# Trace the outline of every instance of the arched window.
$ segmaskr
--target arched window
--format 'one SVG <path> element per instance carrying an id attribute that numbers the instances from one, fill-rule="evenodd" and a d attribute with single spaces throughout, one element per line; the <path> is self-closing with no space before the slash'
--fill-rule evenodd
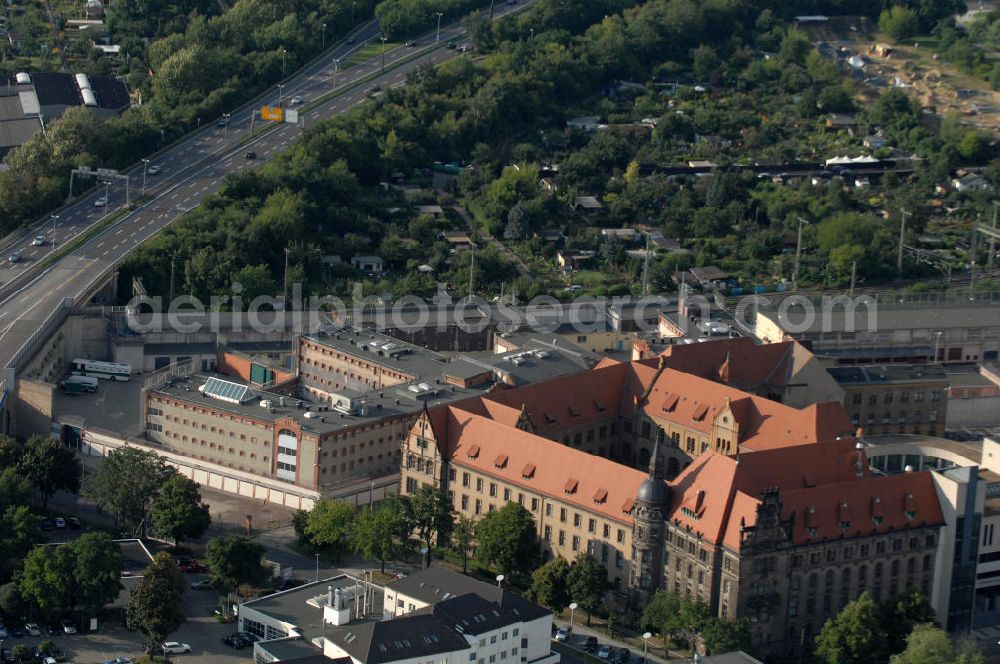
<path id="1" fill-rule="evenodd" d="M 650 451 L 646 448 L 642 447 L 639 451 L 638 465 L 642 467 L 648 466 L 650 461 L 651 456 Z"/>

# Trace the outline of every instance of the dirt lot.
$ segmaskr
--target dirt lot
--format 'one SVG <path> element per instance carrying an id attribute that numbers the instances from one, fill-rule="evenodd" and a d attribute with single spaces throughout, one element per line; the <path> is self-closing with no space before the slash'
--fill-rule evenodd
<path id="1" fill-rule="evenodd" d="M 935 57 L 934 42 L 920 41 L 904 45 L 892 44 L 879 35 L 873 22 L 861 18 L 832 18 L 829 23 L 809 27 L 809 32 L 816 40 L 825 42 L 839 53 L 838 60 L 846 70 L 851 72 L 866 103 L 871 103 L 888 87 L 897 87 L 918 99 L 922 107 L 934 109 L 939 117 L 956 112 L 963 121 L 983 128 L 1000 130 L 1000 92 L 992 91 L 984 80 L 962 74 L 950 65 Z M 864 67 L 853 66 L 846 61 L 857 56 L 863 59 Z"/>

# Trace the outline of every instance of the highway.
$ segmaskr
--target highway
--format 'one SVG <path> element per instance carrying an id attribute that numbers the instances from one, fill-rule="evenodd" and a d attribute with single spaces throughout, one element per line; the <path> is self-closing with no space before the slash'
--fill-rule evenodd
<path id="1" fill-rule="evenodd" d="M 294 142 L 303 131 L 303 124 L 283 124 L 263 134 L 258 117 L 253 140 L 235 145 L 250 134 L 251 112 L 246 109 L 233 113 L 227 129 L 215 126 L 217 119 L 170 148 L 153 156 L 146 166 L 159 166 L 162 170 L 156 175 L 146 174 L 146 198 L 129 213 L 44 270 L 37 264 L 53 249 L 52 238 L 60 245 L 124 204 L 125 183 L 113 185 L 106 207 L 96 207 L 95 200 L 104 195 L 104 187 L 81 198 L 62 210 L 52 225 L 26 232 L 19 250 L 23 259 L 11 264 L 4 255 L 0 272 L 0 292 L 17 287 L 0 301 L 0 368 L 7 365 L 16 352 L 65 297 L 80 297 L 132 250 L 219 189 L 225 176 L 249 168 L 257 168 Z M 407 73 L 426 61 L 436 63 L 461 54 L 466 33 L 459 23 L 442 27 L 437 45 L 433 33 L 420 39 L 417 47 L 398 46 L 385 52 L 385 72 L 381 73 L 382 54 L 337 72 L 335 94 L 333 88 L 335 59 L 344 59 L 370 39 L 377 39 L 377 26 L 371 22 L 352 35 L 354 44 L 343 42 L 283 85 L 284 106 L 292 96 L 301 96 L 305 128 L 365 102 L 372 87 L 378 84 L 383 90 L 404 84 Z M 143 167 L 141 163 L 127 171 L 134 200 L 142 191 Z M 523 9 L 531 2 L 497 5 L 495 18 Z M 45 245 L 30 246 L 32 236 L 45 232 Z M 261 100 L 276 104 L 279 90 L 275 87 Z M 446 42 L 458 43 L 459 49 L 445 50 Z M 257 159 L 245 159 L 247 151 L 256 152 Z M 328 95 L 323 101 L 313 106 L 317 99 Z M 374 77 L 358 85 L 358 80 Z"/>

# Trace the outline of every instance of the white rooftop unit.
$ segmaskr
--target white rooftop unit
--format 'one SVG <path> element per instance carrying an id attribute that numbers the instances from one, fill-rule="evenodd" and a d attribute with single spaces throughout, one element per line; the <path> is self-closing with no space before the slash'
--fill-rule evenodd
<path id="1" fill-rule="evenodd" d="M 29 74 L 25 72 L 18 72 L 15 77 L 17 84 L 31 84 L 31 79 Z"/>
<path id="2" fill-rule="evenodd" d="M 91 89 L 87 88 L 85 89 L 81 89 L 80 92 L 83 99 L 85 105 L 89 107 L 94 107 L 98 106 L 98 103 L 96 97 Z"/>
<path id="3" fill-rule="evenodd" d="M 86 89 L 92 89 L 87 75 L 82 73 L 75 74 L 75 79 L 79 89 L 81 90 Z"/>

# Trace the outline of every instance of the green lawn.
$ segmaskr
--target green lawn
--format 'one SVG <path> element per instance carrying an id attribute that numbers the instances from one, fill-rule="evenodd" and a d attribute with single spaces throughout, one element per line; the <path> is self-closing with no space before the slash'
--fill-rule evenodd
<path id="1" fill-rule="evenodd" d="M 340 68 L 344 69 L 363 61 L 376 57 L 382 53 L 383 47 L 381 42 L 376 41 L 376 43 L 371 43 L 356 50 L 345 60 L 341 63 Z M 400 44 L 393 42 L 386 42 L 384 49 L 387 51 L 391 50 Z"/>

